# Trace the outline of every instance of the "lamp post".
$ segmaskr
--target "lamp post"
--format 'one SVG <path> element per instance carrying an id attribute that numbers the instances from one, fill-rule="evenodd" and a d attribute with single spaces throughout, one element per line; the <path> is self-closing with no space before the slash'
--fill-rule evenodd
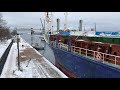
<path id="1" fill-rule="evenodd" d="M 20 70 L 20 66 L 19 55 L 19 43 L 20 41 L 19 34 L 17 34 L 17 43 L 18 55 L 18 70 Z"/>

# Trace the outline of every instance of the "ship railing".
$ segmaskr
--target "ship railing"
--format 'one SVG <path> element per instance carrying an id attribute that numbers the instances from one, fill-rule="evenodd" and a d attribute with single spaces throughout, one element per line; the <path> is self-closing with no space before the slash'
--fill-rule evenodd
<path id="1" fill-rule="evenodd" d="M 78 47 L 72 46 L 71 47 L 71 52 L 82 55 L 85 55 L 83 56 L 94 58 L 96 60 L 98 60 L 104 63 L 107 63 L 105 62 L 117 65 L 120 65 L 120 56 L 118 56 L 110 54 L 105 53 L 92 50 Z"/>
<path id="2" fill-rule="evenodd" d="M 76 54 L 85 55 L 83 56 L 89 57 L 95 60 L 102 61 L 100 62 L 107 63 L 117 65 L 119 65 L 120 67 L 120 56 L 118 56 L 110 54 L 105 53 L 92 50 L 79 47 L 73 46 L 69 47 L 71 48 L 71 52 L 75 53 Z M 63 49 L 68 51 L 68 45 L 67 44 L 59 43 L 58 44 L 58 48 Z M 51 42 L 53 46 L 56 46 L 56 44 L 54 40 L 53 42 Z"/>
<path id="3" fill-rule="evenodd" d="M 60 48 L 68 51 L 68 45 L 67 44 L 59 43 L 58 44 L 58 48 Z"/>
<path id="4" fill-rule="evenodd" d="M 68 51 L 68 45 L 67 44 L 59 43 L 58 44 L 58 48 L 60 48 Z M 51 41 L 50 43 L 52 46 L 56 46 L 56 42 L 55 41 Z"/>
<path id="5" fill-rule="evenodd" d="M 50 43 L 52 46 L 56 46 L 56 42 L 55 41 L 51 41 Z"/>

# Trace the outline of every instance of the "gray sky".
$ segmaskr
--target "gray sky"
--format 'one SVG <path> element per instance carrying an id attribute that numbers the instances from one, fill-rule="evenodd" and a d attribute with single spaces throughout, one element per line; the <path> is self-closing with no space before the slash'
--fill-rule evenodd
<path id="1" fill-rule="evenodd" d="M 81 18 L 83 21 L 83 26 L 87 27 L 85 28 L 90 28 L 94 27 L 94 23 L 98 24 L 97 25 L 97 30 L 100 31 L 120 31 L 120 12 L 68 12 L 68 27 L 71 29 L 78 29 L 78 23 Z M 8 26 L 14 27 L 17 26 L 23 26 L 21 27 L 25 26 L 29 28 L 33 27 L 34 28 L 40 28 L 41 26 L 40 18 L 44 18 L 44 12 L 0 12 L 3 14 L 3 18 L 8 22 Z M 56 27 L 56 19 L 59 18 L 61 19 L 60 27 L 63 28 L 64 22 L 64 12 L 53 12 L 54 30 Z"/>

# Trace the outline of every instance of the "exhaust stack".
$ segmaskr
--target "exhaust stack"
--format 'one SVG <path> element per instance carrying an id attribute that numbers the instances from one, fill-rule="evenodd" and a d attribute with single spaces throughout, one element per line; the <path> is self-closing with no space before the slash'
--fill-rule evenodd
<path id="1" fill-rule="evenodd" d="M 60 19 L 58 17 L 57 22 L 57 32 L 59 32 L 60 28 Z"/>
<path id="2" fill-rule="evenodd" d="M 83 20 L 80 20 L 79 23 L 79 31 L 82 31 L 82 26 Z"/>

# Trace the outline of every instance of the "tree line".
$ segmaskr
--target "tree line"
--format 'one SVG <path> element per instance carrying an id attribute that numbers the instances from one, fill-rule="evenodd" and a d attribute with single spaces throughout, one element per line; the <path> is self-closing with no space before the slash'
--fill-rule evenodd
<path id="1" fill-rule="evenodd" d="M 1 42 L 7 40 L 11 38 L 11 35 L 16 35 L 17 33 L 15 29 L 13 32 L 10 32 L 9 26 L 8 28 L 6 25 L 7 23 L 5 19 L 4 21 L 2 14 L 0 12 L 0 40 Z"/>

